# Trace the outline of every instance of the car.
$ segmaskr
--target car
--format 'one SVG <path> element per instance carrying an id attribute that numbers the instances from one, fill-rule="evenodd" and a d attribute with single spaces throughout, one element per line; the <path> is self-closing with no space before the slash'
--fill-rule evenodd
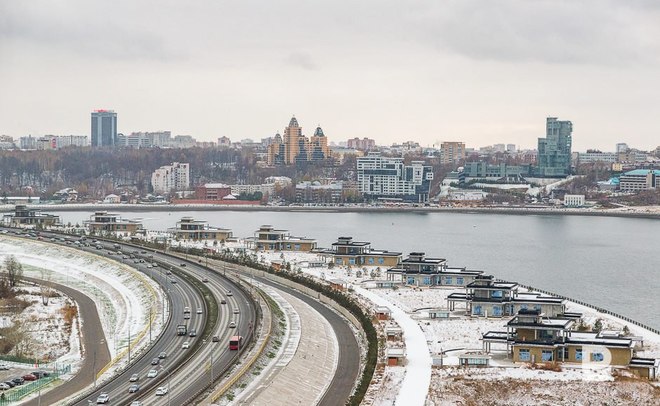
<path id="1" fill-rule="evenodd" d="M 109 395 L 106 393 L 101 393 L 98 397 L 96 401 L 97 404 L 105 404 L 109 402 Z"/>
<path id="2" fill-rule="evenodd" d="M 129 393 L 135 393 L 139 391 L 140 387 L 138 384 L 131 384 L 128 390 Z"/>
<path id="3" fill-rule="evenodd" d="M 160 359 L 158 358 L 153 358 L 151 362 L 151 365 L 158 365 L 160 363 Z"/>
<path id="4" fill-rule="evenodd" d="M 238 308 L 236 308 L 233 310 L 233 314 L 239 314 L 240 312 Z"/>
<path id="5" fill-rule="evenodd" d="M 229 323 L 229 328 L 234 328 L 236 327 L 236 323 L 233 321 Z"/>
<path id="6" fill-rule="evenodd" d="M 27 374 L 22 376 L 22 378 L 26 381 L 34 381 L 38 379 L 35 375 L 31 374 Z"/>
<path id="7" fill-rule="evenodd" d="M 129 258 L 125 255 L 121 257 L 123 258 L 121 259 L 127 259 Z"/>
<path id="8" fill-rule="evenodd" d="M 22 385 L 25 381 L 24 378 L 20 377 L 15 377 L 17 378 L 12 379 L 12 383 L 13 382 L 18 385 Z"/>
<path id="9" fill-rule="evenodd" d="M 10 366 L 8 364 L 4 363 L 0 363 L 0 370 L 9 370 L 10 368 Z"/>
<path id="10" fill-rule="evenodd" d="M 218 336 L 213 336 L 212 338 L 212 342 L 219 342 L 220 340 Z"/>
<path id="11" fill-rule="evenodd" d="M 166 275 L 171 275 L 172 274 L 171 270 L 167 270 L 166 273 Z"/>
<path id="12" fill-rule="evenodd" d="M 185 313 L 184 315 L 184 319 L 189 320 L 191 317 L 189 313 Z"/>
<path id="13" fill-rule="evenodd" d="M 189 332 L 189 337 L 195 337 L 196 335 L 196 331 L 195 329 L 191 329 Z"/>
<path id="14" fill-rule="evenodd" d="M 152 265 L 152 267 L 158 267 L 158 264 L 154 262 L 150 265 Z"/>
<path id="15" fill-rule="evenodd" d="M 146 254 L 147 252 L 143 250 L 139 252 L 142 254 Z"/>
<path id="16" fill-rule="evenodd" d="M 224 299 L 222 299 L 221 302 L 221 304 L 225 304 L 228 302 Z"/>
<path id="17" fill-rule="evenodd" d="M 189 306 L 185 306 L 183 312 L 186 313 L 190 313 L 191 310 Z"/>
<path id="18" fill-rule="evenodd" d="M 145 262 L 144 259 L 139 259 L 139 263 L 144 263 Z"/>
<path id="19" fill-rule="evenodd" d="M 2 382 L 11 388 L 15 387 L 16 385 L 13 381 L 9 380 L 9 381 Z"/>
<path id="20" fill-rule="evenodd" d="M 200 307 L 198 307 L 196 313 L 198 314 L 202 314 L 202 308 Z"/>
<path id="21" fill-rule="evenodd" d="M 100 245 L 96 245 L 95 248 L 98 250 L 100 250 L 104 248 Z"/>
<path id="22" fill-rule="evenodd" d="M 208 278 L 205 277 L 201 280 L 205 283 L 208 283 L 209 282 Z"/>
<path id="23" fill-rule="evenodd" d="M 171 282 L 172 284 L 176 284 L 177 282 L 177 280 L 173 278 L 172 277 Z"/>
<path id="24" fill-rule="evenodd" d="M 148 378 L 155 378 L 158 374 L 158 370 L 154 369 L 150 369 L 147 375 Z"/>
<path id="25" fill-rule="evenodd" d="M 135 259 L 133 262 L 136 264 L 140 263 L 139 262 L 139 260 Z"/>
<path id="26" fill-rule="evenodd" d="M 188 341 L 186 341 L 182 343 L 182 347 L 180 348 L 184 349 L 188 349 L 190 345 Z"/>
<path id="27" fill-rule="evenodd" d="M 157 356 L 161 359 L 165 359 L 167 356 L 166 352 L 159 352 L 161 353 Z"/>
<path id="28" fill-rule="evenodd" d="M 186 264 L 184 263 L 180 263 L 181 268 L 182 267 L 186 267 Z"/>
<path id="29" fill-rule="evenodd" d="M 143 406 L 143 403 L 141 401 L 135 400 L 137 401 L 133 401 L 130 405 L 131 406 Z"/>
<path id="30" fill-rule="evenodd" d="M 132 374 L 129 380 L 129 382 L 135 382 L 139 381 L 139 375 L 137 374 Z"/>
<path id="31" fill-rule="evenodd" d="M 233 294 L 231 290 L 229 290 L 226 295 L 229 296 L 233 296 Z"/>
<path id="32" fill-rule="evenodd" d="M 0 390 L 6 390 L 11 389 L 11 386 L 6 383 L 0 383 Z"/>
<path id="33" fill-rule="evenodd" d="M 163 396 L 167 394 L 168 390 L 168 388 L 164 386 L 160 386 L 162 387 L 158 387 L 155 393 L 156 396 Z"/>

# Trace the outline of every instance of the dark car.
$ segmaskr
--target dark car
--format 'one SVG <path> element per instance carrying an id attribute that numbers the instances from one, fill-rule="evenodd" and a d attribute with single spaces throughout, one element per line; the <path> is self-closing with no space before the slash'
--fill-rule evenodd
<path id="1" fill-rule="evenodd" d="M 180 263 L 181 268 L 182 267 L 186 267 L 186 264 L 184 263 Z"/>
<path id="2" fill-rule="evenodd" d="M 213 336 L 212 338 L 212 342 L 219 342 L 220 340 L 218 336 Z"/>
<path id="3" fill-rule="evenodd" d="M 191 337 L 195 337 L 196 335 L 196 331 L 195 329 L 191 329 L 189 333 L 190 338 Z"/>
<path id="4" fill-rule="evenodd" d="M 24 382 L 25 381 L 24 378 L 20 377 L 19 377 L 12 379 L 12 383 L 13 382 L 18 385 L 22 385 Z"/>
<path id="5" fill-rule="evenodd" d="M 151 362 L 151 365 L 158 365 L 160 362 L 159 358 L 153 358 Z"/>

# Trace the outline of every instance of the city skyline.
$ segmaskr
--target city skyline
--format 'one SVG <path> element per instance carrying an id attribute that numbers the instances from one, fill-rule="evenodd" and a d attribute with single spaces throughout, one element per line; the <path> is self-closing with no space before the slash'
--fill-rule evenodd
<path id="1" fill-rule="evenodd" d="M 660 138 L 654 114 L 660 107 L 658 67 L 660 46 L 659 7 L 651 2 L 589 2 L 578 4 L 548 2 L 520 3 L 444 2 L 440 4 L 377 2 L 313 5 L 296 2 L 223 4 L 205 1 L 192 6 L 166 2 L 153 5 L 118 2 L 109 5 L 73 1 L 66 5 L 0 2 L 0 53 L 7 62 L 0 67 L 0 133 L 14 136 L 57 134 L 89 134 L 89 111 L 105 108 L 115 110 L 120 116 L 118 132 L 171 130 L 173 134 L 189 134 L 201 141 L 214 141 L 221 137 L 261 139 L 282 131 L 293 113 L 309 137 L 319 123 L 329 140 L 336 143 L 355 137 L 369 137 L 382 146 L 413 139 L 426 147 L 446 141 L 463 141 L 469 148 L 505 142 L 532 149 L 544 134 L 544 119 L 554 115 L 574 122 L 573 150 L 611 150 L 619 141 L 641 149 L 655 148 Z M 107 23 L 106 15 L 117 16 Z"/>

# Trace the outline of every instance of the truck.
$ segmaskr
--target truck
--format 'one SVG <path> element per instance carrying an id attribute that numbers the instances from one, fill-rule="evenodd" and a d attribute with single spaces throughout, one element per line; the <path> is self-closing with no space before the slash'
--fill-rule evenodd
<path id="1" fill-rule="evenodd" d="M 187 335 L 187 326 L 183 324 L 179 324 L 181 325 L 177 325 L 177 335 L 179 336 L 183 336 Z"/>

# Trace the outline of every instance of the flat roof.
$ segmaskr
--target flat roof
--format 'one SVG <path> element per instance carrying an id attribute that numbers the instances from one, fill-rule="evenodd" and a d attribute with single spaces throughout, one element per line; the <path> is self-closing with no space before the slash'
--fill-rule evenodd
<path id="1" fill-rule="evenodd" d="M 567 319 L 562 319 L 545 317 L 541 317 L 538 322 L 522 322 L 518 321 L 520 316 L 516 316 L 506 324 L 507 326 L 514 327 L 532 327 L 553 328 L 566 329 L 569 325 L 573 323 L 573 320 Z"/>
<path id="2" fill-rule="evenodd" d="M 628 338 L 598 338 L 597 333 L 581 332 L 571 332 L 567 340 L 567 344 L 599 345 L 609 346 L 630 347 L 632 346 L 632 340 Z"/>
<path id="3" fill-rule="evenodd" d="M 349 241 L 347 242 L 336 242 L 331 244 L 334 246 L 363 246 L 368 245 L 371 243 L 369 242 Z"/>

